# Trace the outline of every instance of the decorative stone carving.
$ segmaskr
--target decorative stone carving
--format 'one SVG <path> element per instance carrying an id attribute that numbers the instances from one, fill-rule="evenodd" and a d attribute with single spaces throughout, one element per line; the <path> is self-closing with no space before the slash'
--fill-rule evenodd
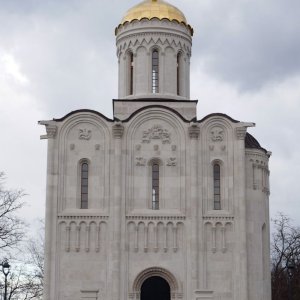
<path id="1" fill-rule="evenodd" d="M 224 145 L 222 145 L 221 148 L 222 151 L 225 151 L 226 150 L 226 146 Z"/>
<path id="2" fill-rule="evenodd" d="M 141 145 L 139 144 L 138 143 L 135 147 L 136 151 L 140 151 L 141 149 Z"/>
<path id="3" fill-rule="evenodd" d="M 239 127 L 237 128 L 236 129 L 236 135 L 237 139 L 242 140 L 244 140 L 246 135 L 247 129 L 246 127 Z"/>
<path id="4" fill-rule="evenodd" d="M 70 144 L 70 149 L 71 151 L 75 149 L 75 144 Z"/>
<path id="5" fill-rule="evenodd" d="M 96 152 L 97 151 L 100 150 L 100 144 L 96 144 L 95 147 Z"/>
<path id="6" fill-rule="evenodd" d="M 177 145 L 172 145 L 171 149 L 173 150 L 171 151 L 176 151 L 177 149 Z"/>
<path id="7" fill-rule="evenodd" d="M 222 128 L 218 126 L 214 127 L 213 127 L 210 132 L 211 137 L 211 141 L 216 142 L 220 142 L 224 140 L 224 132 L 223 128 Z"/>
<path id="8" fill-rule="evenodd" d="M 176 166 L 177 164 L 177 158 L 176 157 L 172 157 L 168 159 L 167 162 L 167 166 Z"/>
<path id="9" fill-rule="evenodd" d="M 161 140 L 163 144 L 169 144 L 171 141 L 171 135 L 168 131 L 167 129 L 163 129 L 161 125 L 154 125 L 153 127 L 143 132 L 142 142 L 145 143 L 150 143 L 151 140 Z"/>
<path id="10" fill-rule="evenodd" d="M 156 152 L 157 151 L 159 150 L 159 146 L 158 145 L 154 145 L 153 148 Z"/>
<path id="11" fill-rule="evenodd" d="M 79 139 L 82 140 L 90 140 L 92 136 L 92 131 L 89 129 L 79 129 Z"/>
<path id="12" fill-rule="evenodd" d="M 136 166 L 145 166 L 146 164 L 146 159 L 145 159 L 142 157 L 136 157 Z"/>
<path id="13" fill-rule="evenodd" d="M 210 152 L 211 151 L 215 150 L 214 149 L 214 145 L 209 145 Z"/>
<path id="14" fill-rule="evenodd" d="M 124 130 L 124 126 L 120 123 L 122 122 L 115 122 L 115 123 L 112 128 L 113 130 L 113 134 L 115 138 L 120 139 L 122 138 Z"/>
<path id="15" fill-rule="evenodd" d="M 189 131 L 189 135 L 191 139 L 198 139 L 198 138 L 200 134 L 200 129 L 198 125 L 199 124 L 193 123 L 192 123 L 188 130 Z"/>

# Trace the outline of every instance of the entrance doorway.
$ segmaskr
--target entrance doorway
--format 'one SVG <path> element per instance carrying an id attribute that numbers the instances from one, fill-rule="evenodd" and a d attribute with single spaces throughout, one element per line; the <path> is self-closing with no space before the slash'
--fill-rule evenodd
<path id="1" fill-rule="evenodd" d="M 167 281 L 164 279 L 158 276 L 152 276 L 145 280 L 142 285 L 141 290 L 141 300 L 169 300 L 171 299 L 170 294 L 170 287 Z"/>

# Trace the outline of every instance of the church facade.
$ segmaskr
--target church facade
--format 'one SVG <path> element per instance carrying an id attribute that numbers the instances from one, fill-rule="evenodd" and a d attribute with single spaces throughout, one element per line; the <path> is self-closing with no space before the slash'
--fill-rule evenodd
<path id="1" fill-rule="evenodd" d="M 156 300 L 271 300 L 269 257 L 269 172 L 268 163 L 270 155 L 247 130 L 253 123 L 237 121 L 226 115 L 218 113 L 209 115 L 199 120 L 197 116 L 197 101 L 190 100 L 189 87 L 190 62 L 193 30 L 180 10 L 161 0 L 146 0 L 129 10 L 116 30 L 117 57 L 119 64 L 119 98 L 113 101 L 113 120 L 96 111 L 86 110 L 74 111 L 59 119 L 40 121 L 46 128 L 47 134 L 41 137 L 48 140 L 45 263 L 45 300 L 127 300 L 131 299 Z"/>

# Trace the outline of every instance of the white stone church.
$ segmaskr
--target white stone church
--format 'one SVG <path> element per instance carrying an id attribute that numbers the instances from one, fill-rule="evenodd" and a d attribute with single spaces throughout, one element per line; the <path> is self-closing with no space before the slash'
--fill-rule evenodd
<path id="1" fill-rule="evenodd" d="M 197 101 L 190 99 L 190 64 L 193 30 L 180 10 L 162 0 L 145 0 L 128 11 L 115 31 L 119 69 L 118 99 L 113 101 L 113 120 L 98 112 L 86 109 L 71 112 L 62 118 L 39 122 L 46 127 L 47 134 L 41 137 L 48 140 L 46 220 L 45 279 L 45 300 L 138 300 L 271 300 L 269 256 L 269 174 L 268 162 L 270 155 L 247 130 L 253 123 L 237 121 L 226 115 L 218 113 L 209 115 L 201 119 L 197 118 Z"/>

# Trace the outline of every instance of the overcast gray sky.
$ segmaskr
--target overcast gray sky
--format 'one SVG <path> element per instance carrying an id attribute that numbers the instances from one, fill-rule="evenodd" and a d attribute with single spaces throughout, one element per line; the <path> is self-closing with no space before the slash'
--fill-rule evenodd
<path id="1" fill-rule="evenodd" d="M 23 187 L 28 195 L 26 199 L 28 204 L 23 213 L 29 220 L 44 216 L 46 160 L 46 141 L 40 141 L 39 136 L 44 133 L 44 128 L 36 124 L 38 120 L 60 117 L 75 109 L 88 108 L 97 110 L 112 118 L 112 98 L 117 98 L 117 64 L 114 31 L 127 9 L 139 2 L 134 0 L 0 0 L 0 127 L 2 131 L 0 142 L 0 169 L 6 173 L 8 187 Z M 249 130 L 260 142 L 262 146 L 273 152 L 270 162 L 271 176 L 271 217 L 280 211 L 290 215 L 300 226 L 300 197 L 298 192 L 300 172 L 300 117 L 300 0 L 172 0 L 171 3 L 182 10 L 195 31 L 191 67 L 191 99 L 199 99 L 198 112 L 199 119 L 210 113 L 217 112 L 225 113 L 238 120 L 255 122 L 257 127 Z"/>

